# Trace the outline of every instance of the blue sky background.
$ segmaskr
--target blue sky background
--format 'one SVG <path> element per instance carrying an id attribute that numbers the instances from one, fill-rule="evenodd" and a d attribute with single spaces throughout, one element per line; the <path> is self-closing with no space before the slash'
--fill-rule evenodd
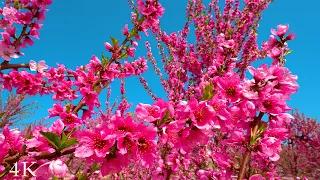
<path id="1" fill-rule="evenodd" d="M 110 1 L 103 0 L 89 1 L 85 0 L 69 1 L 55 0 L 49 8 L 43 28 L 40 32 L 40 40 L 36 40 L 33 46 L 23 50 L 25 56 L 18 59 L 16 62 L 27 62 L 31 59 L 37 61 L 45 59 L 48 65 L 56 67 L 56 62 L 63 64 L 72 69 L 76 67 L 88 63 L 93 53 L 101 58 L 101 53 L 105 51 L 103 43 L 110 40 L 109 35 L 122 39 L 121 30 L 125 24 L 130 24 L 130 20 L 131 10 L 127 4 L 127 0 L 120 0 Z M 296 40 L 289 42 L 289 46 L 294 52 L 287 57 L 287 62 L 286 66 L 295 74 L 299 77 L 298 81 L 300 88 L 289 103 L 292 108 L 297 108 L 307 116 L 320 119 L 319 111 L 317 105 L 320 100 L 319 91 L 319 80 L 318 75 L 320 63 L 318 59 L 318 43 L 320 40 L 317 30 L 320 26 L 315 22 L 319 21 L 318 10 L 320 1 L 313 0 L 309 0 L 307 4 L 301 4 L 301 1 L 295 0 L 288 1 L 284 0 L 275 0 L 265 12 L 259 28 L 259 41 L 268 40 L 270 33 L 270 28 L 275 28 L 279 24 L 290 24 L 290 30 L 296 34 Z M 165 13 L 161 20 L 161 26 L 168 34 L 181 29 L 185 22 L 185 9 L 187 0 L 159 0 L 166 9 Z M 138 102 L 147 103 L 152 103 L 152 100 L 139 82 L 137 77 L 130 78 L 126 81 L 127 95 L 129 101 L 133 103 L 134 107 Z M 35 97 L 30 100 L 37 100 L 43 108 L 39 109 L 33 117 L 27 120 L 29 122 L 40 119 L 48 115 L 47 109 L 52 107 L 53 102 L 50 96 L 44 96 L 42 97 Z M 150 70 L 143 74 L 147 79 L 150 86 L 159 97 L 166 97 L 157 77 L 150 66 Z M 145 56 L 146 52 L 143 40 L 136 53 L 136 57 Z M 118 96 L 119 82 L 113 84 L 113 93 L 111 101 Z M 151 41 L 155 57 L 160 61 L 154 41 Z M 105 92 L 101 97 L 101 104 L 105 102 Z"/>

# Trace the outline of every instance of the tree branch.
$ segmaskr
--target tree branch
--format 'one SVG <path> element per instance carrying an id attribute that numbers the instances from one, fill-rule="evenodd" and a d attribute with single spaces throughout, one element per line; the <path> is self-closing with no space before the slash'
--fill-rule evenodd
<path id="1" fill-rule="evenodd" d="M 240 168 L 239 174 L 237 180 L 243 180 L 246 172 L 246 168 L 249 162 L 250 158 L 250 157 L 252 150 L 251 146 L 255 144 L 249 144 L 245 153 L 243 157 L 243 159 Z M 259 124 L 264 114 L 263 112 L 260 112 L 258 116 L 259 117 L 256 117 L 252 125 L 253 129 L 251 136 L 256 136 L 257 130 L 258 132 Z"/>
<path id="2" fill-rule="evenodd" d="M 28 68 L 29 70 L 30 66 L 29 64 L 23 64 L 25 63 L 21 64 L 9 64 L 8 61 L 3 61 L 5 62 L 1 63 L 0 68 L 0 72 L 1 70 L 10 69 L 15 69 L 24 68 Z"/>

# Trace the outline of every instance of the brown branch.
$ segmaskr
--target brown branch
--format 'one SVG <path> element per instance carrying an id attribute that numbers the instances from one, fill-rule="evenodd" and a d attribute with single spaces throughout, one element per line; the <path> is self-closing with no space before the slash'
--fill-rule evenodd
<path id="1" fill-rule="evenodd" d="M 35 14 L 32 12 L 33 15 L 31 20 L 31 24 L 26 24 L 24 25 L 22 30 L 21 33 L 18 38 L 15 38 L 14 46 L 18 46 L 23 38 L 24 36 L 29 34 L 29 32 L 27 32 L 27 29 L 30 25 L 30 28 L 32 24 L 33 25 L 32 21 L 36 18 L 37 18 L 36 14 Z M 37 12 L 38 12 L 40 8 L 38 8 L 34 11 Z"/>
<path id="2" fill-rule="evenodd" d="M 61 156 L 73 153 L 75 150 L 76 149 L 71 149 L 61 153 L 57 153 L 57 152 L 50 154 L 48 154 L 32 157 L 38 160 L 41 159 L 47 159 Z M 13 69 L 22 68 L 28 68 L 30 67 L 29 64 L 10 64 L 6 61 L 4 61 L 1 65 L 1 66 L 0 70 L 4 69 L 8 69 L 13 68 Z M 21 157 L 22 159 L 22 155 L 18 154 L 17 155 L 6 158 L 2 161 L 5 163 L 14 163 L 20 159 Z M 82 102 L 83 98 L 81 100 L 73 110 L 73 113 L 76 113 L 86 104 Z M 129 40 L 128 36 L 123 42 L 120 47 L 116 53 L 118 53 L 122 51 L 125 45 Z M 106 67 L 110 66 L 112 62 L 113 62 L 117 59 L 113 57 L 112 57 L 108 63 Z M 101 82 L 101 74 L 100 77 L 93 85 L 93 87 Z M 97 89 L 100 90 L 101 90 L 101 88 Z"/>
<path id="3" fill-rule="evenodd" d="M 249 163 L 251 151 L 247 149 L 243 157 L 242 164 L 241 162 L 240 170 L 237 180 L 242 180 L 244 177 L 246 170 L 247 164 Z"/>
<path id="4" fill-rule="evenodd" d="M 75 152 L 75 148 L 71 149 L 70 149 L 63 152 L 55 152 L 50 154 L 46 154 L 37 156 L 31 157 L 37 160 L 44 159 L 50 159 L 74 153 Z M 1 63 L 0 67 L 0 71 L 4 69 L 11 69 L 26 68 L 30 68 L 30 64 L 9 64 L 8 60 Z M 21 158 L 28 157 L 27 155 L 18 153 L 17 154 L 3 159 L 2 164 L 4 164 L 9 165 L 14 163 L 21 159 Z M 131 37 L 126 37 L 119 48 L 112 54 L 117 55 L 122 52 L 127 42 L 129 42 L 130 38 Z M 84 97 L 83 97 L 73 110 L 72 113 L 76 114 L 85 104 L 82 101 Z M 16 43 L 20 42 L 24 35 L 28 26 L 24 26 L 21 34 L 17 39 Z M 104 68 L 108 68 L 111 64 L 117 60 L 118 56 L 112 56 L 110 60 L 106 65 Z M 93 88 L 94 87 L 100 83 L 101 83 L 102 79 L 101 78 L 101 72 L 99 75 L 99 79 L 93 84 Z M 106 87 L 106 86 L 102 87 L 99 87 L 96 91 L 100 92 L 99 91 Z M 142 22 L 135 27 L 134 27 L 137 32 L 139 27 Z"/>
<path id="5" fill-rule="evenodd" d="M 82 98 L 78 104 L 77 104 L 73 110 L 73 113 L 75 114 L 86 104 L 82 102 L 83 98 Z M 118 49 L 114 54 L 118 54 L 124 49 L 125 45 L 130 39 L 131 38 L 125 37 L 127 38 L 123 41 L 121 45 Z M 118 59 L 116 58 L 118 57 L 112 56 L 110 60 L 106 66 L 105 68 L 109 67 L 109 66 Z M 102 80 L 101 79 L 101 74 L 100 72 L 100 76 L 99 79 L 93 84 L 93 88 L 94 87 L 99 84 Z M 102 90 L 102 88 L 100 88 L 96 91 L 98 91 Z M 105 85 L 104 87 L 106 87 Z"/>
<path id="6" fill-rule="evenodd" d="M 44 154 L 36 156 L 31 157 L 29 158 L 33 158 L 37 160 L 46 159 L 50 159 L 66 155 L 71 154 L 75 152 L 75 148 L 74 148 L 61 152 L 57 152 L 57 151 L 53 153 L 49 154 Z M 4 159 L 3 162 L 10 164 L 12 164 L 16 162 L 20 159 L 28 156 L 23 156 L 20 154 L 16 154 L 15 156 L 11 156 L 9 157 Z"/>
<path id="7" fill-rule="evenodd" d="M 5 62 L 1 63 L 0 67 L 0 71 L 2 70 L 9 69 L 13 69 L 26 68 L 30 68 L 30 65 L 28 64 L 9 64 L 8 61 L 3 61 Z"/>
<path id="8" fill-rule="evenodd" d="M 25 24 L 23 27 L 22 31 L 19 37 L 15 40 L 14 45 L 14 46 L 18 46 L 20 43 L 22 39 L 26 34 L 27 36 L 27 33 L 26 32 L 29 25 L 30 24 Z"/>
<path id="9" fill-rule="evenodd" d="M 62 156 L 74 153 L 75 152 L 75 148 L 73 148 L 68 150 L 67 150 L 60 153 L 61 152 L 56 152 L 49 154 L 41 155 L 33 157 L 33 158 L 37 160 L 46 159 L 51 159 L 53 158 Z"/>
<path id="10" fill-rule="evenodd" d="M 75 114 L 86 104 L 81 101 L 85 98 L 82 98 L 78 104 L 77 103 L 77 107 L 76 105 L 72 112 L 74 114 Z"/>
<path id="11" fill-rule="evenodd" d="M 239 174 L 237 180 L 241 180 L 245 178 L 244 177 L 246 173 L 246 169 L 248 164 L 250 160 L 250 156 L 252 151 L 252 147 L 251 146 L 255 144 L 251 144 L 251 140 L 250 139 L 250 143 L 243 157 L 243 159 L 240 168 Z M 259 117 L 256 117 L 251 126 L 253 129 L 251 136 L 254 136 L 255 137 L 257 132 L 259 127 L 259 123 L 260 123 L 262 118 L 264 114 L 263 112 L 260 112 L 258 116 Z"/>

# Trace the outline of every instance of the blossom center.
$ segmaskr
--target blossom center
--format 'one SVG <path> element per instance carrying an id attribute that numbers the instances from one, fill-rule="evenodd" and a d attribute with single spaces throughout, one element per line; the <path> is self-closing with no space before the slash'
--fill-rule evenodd
<path id="1" fill-rule="evenodd" d="M 94 77 L 92 76 L 88 76 L 88 80 L 87 78 L 88 83 L 93 83 L 94 81 Z"/>
<path id="2" fill-rule="evenodd" d="M 220 108 L 221 107 L 217 104 L 215 104 L 212 106 L 215 111 L 218 111 Z"/>
<path id="3" fill-rule="evenodd" d="M 156 109 L 156 107 L 151 107 L 149 110 L 149 114 L 153 116 L 154 116 Z"/>
<path id="4" fill-rule="evenodd" d="M 105 140 L 101 140 L 101 139 L 96 137 L 95 139 L 94 137 L 94 148 L 99 149 L 101 149 L 105 147 L 107 143 L 107 141 Z"/>
<path id="5" fill-rule="evenodd" d="M 280 89 L 282 85 L 279 83 L 273 87 L 276 89 Z"/>
<path id="6" fill-rule="evenodd" d="M 226 89 L 226 94 L 228 94 L 230 96 L 235 96 L 236 92 L 236 91 L 234 87 L 230 87 Z"/>
<path id="7" fill-rule="evenodd" d="M 21 81 L 22 77 L 20 76 L 16 76 L 16 80 L 19 81 Z"/>
<path id="8" fill-rule="evenodd" d="M 128 138 L 126 136 L 123 141 L 123 144 L 127 147 L 129 148 L 133 146 L 133 145 L 132 141 Z"/>
<path id="9" fill-rule="evenodd" d="M 74 121 L 72 117 L 66 117 L 65 120 L 66 123 L 69 124 L 73 123 L 73 121 Z"/>
<path id="10" fill-rule="evenodd" d="M 131 131 L 128 127 L 122 126 L 123 127 L 119 127 L 118 130 L 120 132 L 131 132 Z"/>
<path id="11" fill-rule="evenodd" d="M 264 102 L 262 103 L 265 108 L 267 109 L 271 109 L 272 107 L 272 102 L 269 100 L 264 100 L 266 101 L 262 101 Z"/>
<path id="12" fill-rule="evenodd" d="M 203 119 L 205 115 L 205 112 L 203 112 L 202 108 L 198 110 L 194 113 L 194 115 L 197 121 L 202 122 Z"/>
<path id="13" fill-rule="evenodd" d="M 139 146 L 139 150 L 146 150 L 148 147 L 148 145 L 145 139 L 146 138 L 139 138 L 138 140 Z"/>

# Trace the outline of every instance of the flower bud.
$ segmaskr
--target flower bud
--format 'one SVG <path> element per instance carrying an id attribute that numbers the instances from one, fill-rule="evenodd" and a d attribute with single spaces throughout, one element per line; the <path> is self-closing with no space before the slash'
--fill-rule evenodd
<path id="1" fill-rule="evenodd" d="M 59 159 L 57 160 L 55 160 L 51 161 L 50 166 L 49 164 L 49 169 L 48 169 L 50 174 L 55 176 L 59 178 L 62 178 L 66 176 L 68 172 L 68 168 L 66 164 L 62 161 Z"/>
<path id="2" fill-rule="evenodd" d="M 128 36 L 129 35 L 128 28 L 128 24 L 126 24 L 122 31 L 123 35 Z"/>
<path id="3" fill-rule="evenodd" d="M 271 30 L 271 32 L 272 34 L 277 36 L 282 37 L 286 34 L 289 28 L 289 25 L 278 25 L 277 27 L 277 31 L 274 29 Z"/>
<path id="4" fill-rule="evenodd" d="M 113 50 L 113 48 L 111 44 L 107 42 L 105 42 L 104 45 L 106 49 L 110 52 L 114 51 Z"/>
<path id="5" fill-rule="evenodd" d="M 293 33 L 289 33 L 287 37 L 286 36 L 286 40 L 291 40 L 295 39 L 295 34 Z"/>

